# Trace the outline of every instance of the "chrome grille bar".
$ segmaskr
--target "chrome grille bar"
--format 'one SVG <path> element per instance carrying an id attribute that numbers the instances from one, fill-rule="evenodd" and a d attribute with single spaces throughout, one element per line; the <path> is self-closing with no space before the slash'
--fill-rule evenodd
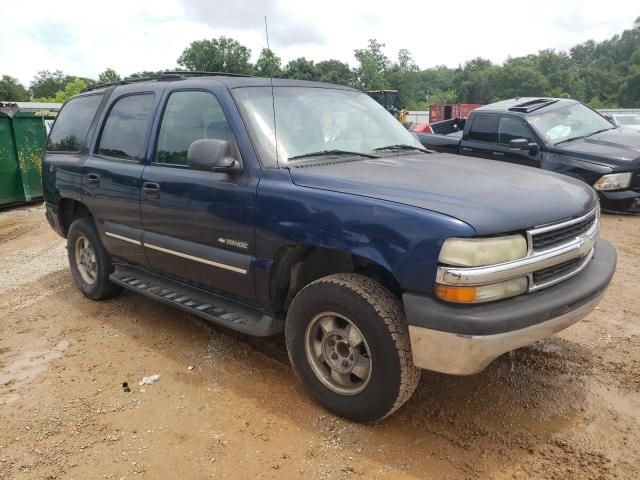
<path id="1" fill-rule="evenodd" d="M 438 267 L 436 275 L 436 282 L 445 285 L 476 286 L 494 283 L 524 276 L 529 277 L 529 292 L 538 290 L 560 282 L 580 272 L 587 264 L 593 254 L 593 250 L 599 234 L 599 207 L 578 218 L 556 224 L 537 227 L 527 231 L 529 250 L 526 256 L 520 259 L 500 264 L 478 267 L 456 267 L 442 266 Z M 532 239 L 536 234 L 550 232 L 572 226 L 588 220 L 591 215 L 594 219 L 587 231 L 562 243 L 543 250 L 534 250 Z M 534 282 L 533 276 L 535 272 L 562 264 L 583 257 L 583 262 L 576 262 L 576 268 L 538 284 Z"/>

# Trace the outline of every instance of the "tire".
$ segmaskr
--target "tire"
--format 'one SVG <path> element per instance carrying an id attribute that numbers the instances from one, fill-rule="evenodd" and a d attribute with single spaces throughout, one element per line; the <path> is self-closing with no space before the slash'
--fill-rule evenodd
<path id="1" fill-rule="evenodd" d="M 401 304 L 387 289 L 374 280 L 357 274 L 348 273 L 331 275 L 310 283 L 295 296 L 288 311 L 285 332 L 288 354 L 295 373 L 319 404 L 335 414 L 357 422 L 373 422 L 387 417 L 403 405 L 412 395 L 419 381 L 421 371 L 413 365 L 409 337 Z"/>
<path id="2" fill-rule="evenodd" d="M 99 238 L 98 233 L 91 218 L 83 217 L 74 221 L 70 227 L 67 237 L 67 248 L 70 267 L 76 285 L 85 296 L 93 300 L 103 300 L 117 295 L 122 292 L 122 287 L 113 283 L 109 279 L 109 275 L 115 270 L 110 257 Z"/>

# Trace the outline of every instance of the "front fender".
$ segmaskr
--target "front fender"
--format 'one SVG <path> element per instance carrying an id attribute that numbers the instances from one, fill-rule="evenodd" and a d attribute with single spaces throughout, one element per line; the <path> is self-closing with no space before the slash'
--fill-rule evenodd
<path id="1" fill-rule="evenodd" d="M 578 179 L 592 186 L 601 176 L 612 172 L 614 170 L 611 167 L 601 164 L 589 161 L 582 158 L 570 155 L 564 153 L 551 151 L 546 154 L 543 158 L 542 165 L 543 169 L 573 177 Z"/>
<path id="2" fill-rule="evenodd" d="M 301 245 L 321 247 L 366 258 L 386 269 L 396 279 L 403 290 L 432 294 L 438 256 L 443 240 L 451 236 L 475 236 L 475 229 L 458 219 L 424 209 L 372 198 L 295 185 L 287 180 L 288 170 L 272 170 L 263 175 L 259 184 L 256 217 L 256 257 L 255 264 L 257 297 L 263 305 L 268 305 L 270 272 L 275 256 L 283 247 Z"/>

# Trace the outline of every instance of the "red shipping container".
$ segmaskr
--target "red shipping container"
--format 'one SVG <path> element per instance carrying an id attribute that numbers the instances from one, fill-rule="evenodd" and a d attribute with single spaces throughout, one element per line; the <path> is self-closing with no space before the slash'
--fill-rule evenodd
<path id="1" fill-rule="evenodd" d="M 429 111 L 429 123 L 431 123 L 456 118 L 466 119 L 471 111 L 483 105 L 484 104 L 469 104 L 457 103 L 459 104 L 439 105 L 431 105 Z"/>

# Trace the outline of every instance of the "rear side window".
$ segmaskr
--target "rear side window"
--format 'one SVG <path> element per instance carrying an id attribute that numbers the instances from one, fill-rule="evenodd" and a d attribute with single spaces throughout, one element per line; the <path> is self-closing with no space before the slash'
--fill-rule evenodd
<path id="1" fill-rule="evenodd" d="M 468 137 L 469 140 L 479 141 L 484 142 L 497 143 L 498 139 L 498 117 L 494 115 L 477 115 L 471 126 Z"/>
<path id="2" fill-rule="evenodd" d="M 97 152 L 98 154 L 114 158 L 138 161 L 144 157 L 145 139 L 149 123 L 154 94 L 141 94 L 122 97 L 112 107 L 104 124 Z"/>
<path id="3" fill-rule="evenodd" d="M 231 130 L 221 107 L 216 97 L 209 93 L 201 91 L 178 91 L 172 93 L 168 99 L 164 113 L 158 138 L 158 143 L 155 161 L 159 163 L 184 166 L 188 165 L 187 154 L 190 145 L 195 141 L 201 139 L 212 139 L 229 140 L 233 137 Z"/>
<path id="4" fill-rule="evenodd" d="M 59 113 L 49 137 L 46 149 L 50 151 L 79 152 L 85 140 L 92 121 L 102 99 L 102 95 L 89 95 L 75 98 L 66 103 Z"/>
<path id="5" fill-rule="evenodd" d="M 498 135 L 499 133 L 499 143 L 503 145 L 509 145 L 510 141 L 516 139 L 526 139 L 530 142 L 533 142 L 534 140 L 531 130 L 524 122 L 517 118 L 501 116 L 499 119 Z"/>

